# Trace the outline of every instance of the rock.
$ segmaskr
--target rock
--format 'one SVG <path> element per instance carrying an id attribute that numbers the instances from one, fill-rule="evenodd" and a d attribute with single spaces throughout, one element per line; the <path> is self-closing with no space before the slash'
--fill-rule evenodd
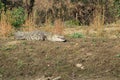
<path id="1" fill-rule="evenodd" d="M 79 63 L 77 64 L 76 65 L 77 68 L 81 68 L 82 70 L 85 69 L 83 65 Z"/>

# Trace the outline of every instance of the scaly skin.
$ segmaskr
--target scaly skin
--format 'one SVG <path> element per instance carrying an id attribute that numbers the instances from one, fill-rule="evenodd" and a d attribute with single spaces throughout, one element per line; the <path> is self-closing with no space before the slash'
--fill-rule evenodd
<path id="1" fill-rule="evenodd" d="M 25 32 L 21 32 L 19 31 L 14 34 L 15 39 L 22 40 L 45 40 L 54 41 L 58 41 L 62 42 L 66 41 L 64 37 L 64 36 L 59 35 L 46 32 L 42 31 L 40 31 L 36 30 L 38 31 Z"/>

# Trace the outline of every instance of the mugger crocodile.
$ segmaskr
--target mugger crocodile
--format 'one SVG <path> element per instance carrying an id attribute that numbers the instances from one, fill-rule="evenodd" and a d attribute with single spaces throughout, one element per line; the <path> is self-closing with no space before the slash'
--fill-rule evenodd
<path id="1" fill-rule="evenodd" d="M 36 31 L 25 32 L 19 31 L 14 33 L 14 35 L 15 39 L 22 40 L 42 40 L 45 41 L 43 40 L 56 41 L 65 42 L 66 40 L 64 36 L 60 35 L 47 32 L 43 31 L 36 30 Z"/>

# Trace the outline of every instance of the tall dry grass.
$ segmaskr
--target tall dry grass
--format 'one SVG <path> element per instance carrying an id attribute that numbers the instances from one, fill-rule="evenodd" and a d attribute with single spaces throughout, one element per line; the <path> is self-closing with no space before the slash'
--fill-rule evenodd
<path id="1" fill-rule="evenodd" d="M 48 19 L 45 24 L 45 26 L 43 30 L 48 31 L 46 32 L 51 32 L 55 34 L 64 34 L 63 31 L 64 33 L 64 28 L 63 21 L 61 19 L 57 19 L 54 21 L 54 25 L 50 22 L 52 21 Z"/>
<path id="2" fill-rule="evenodd" d="M 37 29 L 35 23 L 34 24 L 34 19 L 32 15 L 31 15 L 25 20 L 25 24 L 24 22 L 23 27 L 21 27 L 21 30 L 24 31 L 32 31 Z"/>
<path id="3" fill-rule="evenodd" d="M 94 12 L 93 16 L 93 20 L 91 21 L 91 25 L 90 25 L 93 30 L 96 31 L 96 37 L 104 36 L 104 32 L 103 34 L 104 30 L 104 25 L 105 19 L 104 18 L 105 16 L 104 11 L 105 13 L 104 7 L 102 7 L 99 5 L 98 5 Z"/>
<path id="4" fill-rule="evenodd" d="M 1 16 L 0 25 L 0 37 L 5 38 L 9 36 L 14 29 L 13 28 L 10 24 L 8 20 L 9 17 L 4 14 L 6 13 L 2 12 Z"/>
<path id="5" fill-rule="evenodd" d="M 56 21 L 55 19 L 54 26 L 53 33 L 58 34 L 63 34 L 64 28 L 64 27 L 63 23 L 61 19 L 57 19 Z"/>

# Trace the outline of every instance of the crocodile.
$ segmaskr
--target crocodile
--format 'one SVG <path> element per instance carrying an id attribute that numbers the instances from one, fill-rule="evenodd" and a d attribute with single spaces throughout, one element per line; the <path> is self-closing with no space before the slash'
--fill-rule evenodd
<path id="1" fill-rule="evenodd" d="M 44 41 L 45 40 L 52 41 L 56 41 L 65 42 L 66 41 L 65 37 L 61 35 L 55 34 L 48 32 L 36 30 L 36 31 L 25 32 L 19 31 L 14 33 L 14 35 L 15 39 L 20 40 L 40 40 Z"/>

